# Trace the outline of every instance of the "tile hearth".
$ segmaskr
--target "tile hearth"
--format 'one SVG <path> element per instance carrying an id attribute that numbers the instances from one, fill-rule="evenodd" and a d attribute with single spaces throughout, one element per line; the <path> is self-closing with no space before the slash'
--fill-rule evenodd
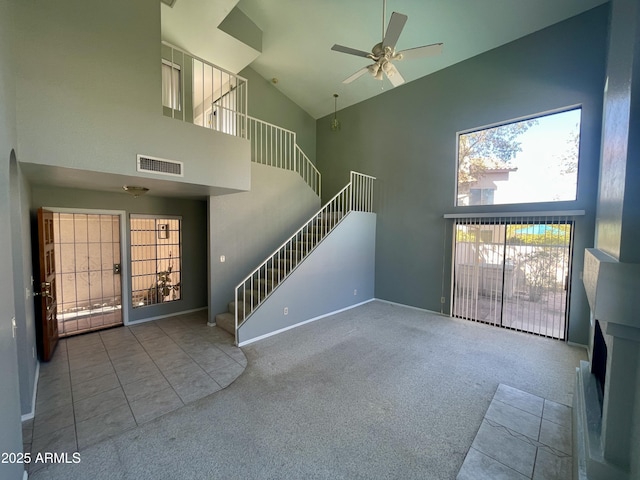
<path id="1" fill-rule="evenodd" d="M 570 480 L 572 470 L 572 421 L 571 408 L 542 398 L 505 385 L 500 384 L 488 409 L 472 445 L 457 476 L 457 480 L 493 480 L 497 479 Z"/>

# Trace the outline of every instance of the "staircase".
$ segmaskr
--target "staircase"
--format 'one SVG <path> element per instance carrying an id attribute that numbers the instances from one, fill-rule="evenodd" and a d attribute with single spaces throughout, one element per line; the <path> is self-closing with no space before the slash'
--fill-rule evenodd
<path id="1" fill-rule="evenodd" d="M 319 244 L 351 211 L 373 212 L 373 177 L 352 171 L 350 175 L 350 182 L 317 212 L 297 231 L 279 247 L 259 266 L 236 286 L 234 300 L 228 304 L 228 311 L 215 316 L 216 325 L 232 334 L 237 339 L 237 331 L 256 309 L 266 301 L 270 295 L 314 250 Z"/>
<path id="2" fill-rule="evenodd" d="M 297 172 L 312 190 L 320 197 L 321 193 L 321 175 L 315 166 L 298 145 L 296 133 L 252 117 L 247 116 L 247 135 L 251 145 L 251 160 L 256 163 Z"/>

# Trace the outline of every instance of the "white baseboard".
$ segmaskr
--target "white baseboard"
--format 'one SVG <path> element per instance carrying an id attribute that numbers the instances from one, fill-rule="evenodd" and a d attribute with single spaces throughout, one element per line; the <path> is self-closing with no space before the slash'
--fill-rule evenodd
<path id="1" fill-rule="evenodd" d="M 590 354 L 588 351 L 588 345 L 583 344 L 569 341 L 566 341 L 567 345 L 575 347 L 579 347 L 584 348 L 588 353 L 590 358 Z"/>
<path id="2" fill-rule="evenodd" d="M 405 304 L 394 302 L 387 300 L 376 298 L 374 300 L 394 306 L 402 307 L 414 310 L 432 314 L 445 317 L 447 318 L 451 318 L 451 315 L 443 313 L 417 307 Z"/>
<path id="3" fill-rule="evenodd" d="M 334 315 L 357 307 L 371 302 L 377 300 L 374 298 L 361 302 L 338 310 L 337 310 L 306 320 L 260 336 L 239 343 L 238 346 L 241 347 L 267 338 L 284 332 L 291 329 L 316 321 L 326 317 Z"/>
<path id="4" fill-rule="evenodd" d="M 127 322 L 123 325 L 128 326 L 135 325 L 166 318 L 183 315 L 191 313 L 197 312 L 208 309 L 208 307 L 202 307 L 200 308 L 192 309 L 163 315 L 142 319 Z"/>
<path id="5" fill-rule="evenodd" d="M 36 368 L 34 378 L 33 393 L 32 398 L 31 411 L 28 413 L 21 416 L 21 421 L 24 422 L 31 419 L 35 417 L 35 409 L 37 389 L 39 377 L 40 362 L 38 360 L 36 363 Z M 25 473 L 26 475 L 26 470 Z"/>

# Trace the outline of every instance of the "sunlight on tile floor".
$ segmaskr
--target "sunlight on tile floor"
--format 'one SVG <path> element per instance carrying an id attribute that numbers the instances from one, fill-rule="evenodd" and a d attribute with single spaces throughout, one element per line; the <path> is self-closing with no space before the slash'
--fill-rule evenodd
<path id="1" fill-rule="evenodd" d="M 472 445 L 457 476 L 458 480 L 530 479 L 537 480 L 567 480 L 571 478 L 572 464 L 571 426 L 572 416 L 570 407 L 544 399 L 511 387 L 501 384 L 498 388 Z"/>
<path id="2" fill-rule="evenodd" d="M 219 328 L 207 326 L 207 311 L 202 311 L 126 327 L 120 327 L 67 338 L 61 340 L 51 361 L 40 365 L 35 414 L 34 419 L 22 423 L 25 452 L 73 452 L 142 424 L 220 390 L 232 383 L 245 369 L 247 361 L 242 351 L 233 344 L 233 337 Z"/>

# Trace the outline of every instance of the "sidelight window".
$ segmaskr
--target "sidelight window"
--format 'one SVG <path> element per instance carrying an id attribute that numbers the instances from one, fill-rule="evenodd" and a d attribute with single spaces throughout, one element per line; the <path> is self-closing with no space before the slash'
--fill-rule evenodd
<path id="1" fill-rule="evenodd" d="M 181 300 L 181 217 L 158 217 L 131 215 L 131 251 L 132 285 L 132 304 L 133 308 Z"/>

